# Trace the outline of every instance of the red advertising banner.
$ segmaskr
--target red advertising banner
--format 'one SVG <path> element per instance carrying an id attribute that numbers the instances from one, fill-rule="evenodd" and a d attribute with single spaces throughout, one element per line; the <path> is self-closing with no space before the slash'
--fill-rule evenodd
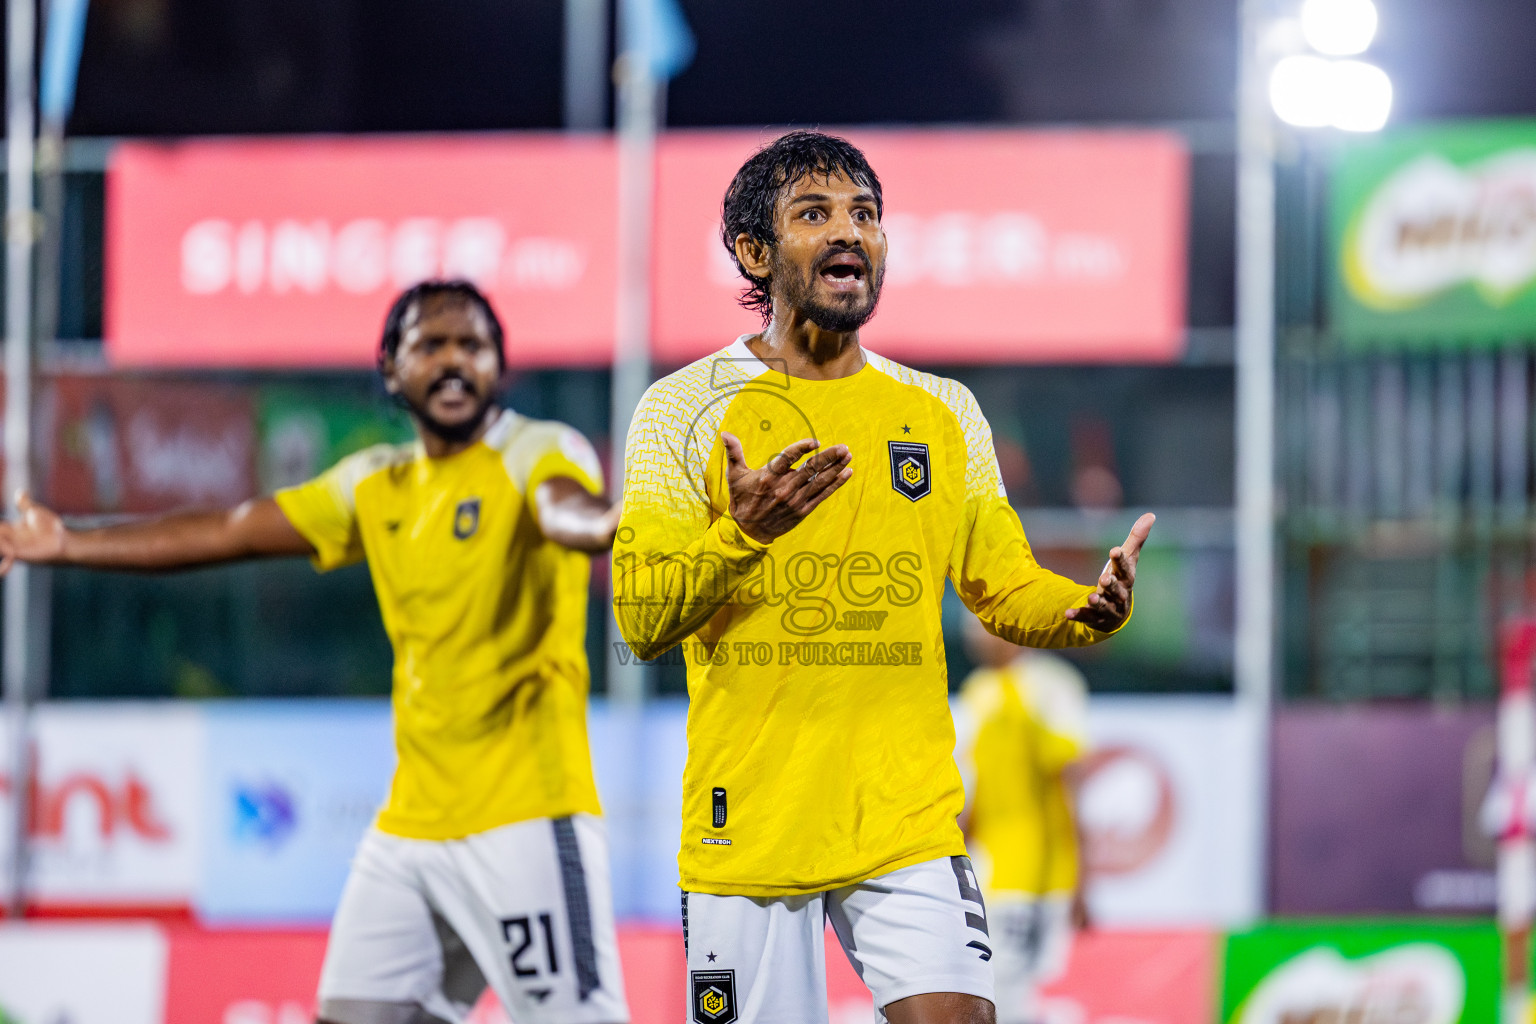
<path id="1" fill-rule="evenodd" d="M 1187 153 L 1177 137 L 1154 132 L 864 131 L 849 132 L 881 179 L 890 258 L 880 308 L 861 338 L 871 349 L 898 360 L 922 362 L 1164 362 L 1178 357 L 1183 347 L 1188 183 Z M 656 356 L 663 364 L 690 361 L 761 325 L 736 303 L 743 283 L 720 239 L 720 206 L 726 187 L 746 156 L 769 139 L 748 133 L 676 133 L 659 149 L 656 266 Z"/>
<path id="2" fill-rule="evenodd" d="M 253 404 L 249 391 L 239 386 L 103 376 L 65 376 L 51 379 L 42 390 L 42 434 L 51 446 L 37 492 L 63 513 L 153 513 L 188 507 L 223 507 L 235 505 L 257 494 L 257 442 Z"/>
<path id="3" fill-rule="evenodd" d="M 181 1024 L 309 1024 L 314 1020 L 315 998 L 327 936 L 323 930 L 209 931 L 193 927 L 169 928 L 170 953 L 166 984 L 165 1021 Z"/>
<path id="4" fill-rule="evenodd" d="M 1066 974 L 1046 987 L 1041 999 L 1043 1019 L 1052 1024 L 1207 1024 L 1215 1017 L 1215 996 L 1220 965 L 1218 936 L 1214 932 L 1193 930 L 1125 931 L 1094 930 L 1075 938 Z"/>
<path id="5" fill-rule="evenodd" d="M 0 975 L 0 1012 L 21 1013 L 20 1020 L 69 1020 L 89 1024 L 309 1024 L 327 940 L 324 929 L 215 930 L 188 924 L 125 923 L 77 925 L 27 923 L 0 925 L 0 965 L 15 961 L 26 969 Z M 1219 968 L 1218 938 L 1214 933 L 1191 931 L 1097 931 L 1078 937 L 1066 975 L 1046 988 L 1041 999 L 1042 1020 L 1055 1024 L 1208 1024 L 1214 1017 Z M 669 1024 L 685 1018 L 686 969 L 679 930 L 629 925 L 618 930 L 626 992 L 634 1024 Z M 829 1018 L 836 1024 L 872 1020 L 871 998 L 829 930 L 826 953 Z M 509 1024 L 493 994 L 485 992 L 466 1024 Z M 79 984 L 80 964 L 89 964 L 98 984 Z"/>
<path id="6" fill-rule="evenodd" d="M 462 138 L 203 141 L 172 145 L 126 144 L 115 151 L 108 184 L 106 330 L 109 356 L 119 365 L 372 366 L 384 313 L 397 290 L 431 276 L 472 278 L 490 294 L 509 327 L 509 356 L 516 365 L 598 362 L 607 357 L 613 330 L 615 187 L 611 144 L 601 139 L 530 135 L 513 138 Z"/>
<path id="7" fill-rule="evenodd" d="M 172 145 L 126 144 L 115 152 L 108 188 L 106 329 L 109 355 L 118 365 L 371 366 L 384 310 L 397 289 L 433 275 L 465 276 L 485 286 L 507 323 L 514 366 L 597 365 L 609 360 L 615 323 L 616 159 L 606 140 L 529 135 L 469 138 L 203 141 Z M 891 251 L 882 307 L 865 335 L 876 352 L 911 361 L 1167 362 L 1183 347 L 1188 154 L 1176 136 L 1155 132 L 865 131 L 851 132 L 882 178 Z M 658 364 L 678 365 L 760 326 L 736 301 L 742 285 L 719 238 L 720 201 L 733 172 L 767 137 L 748 132 L 668 134 L 659 144 L 655 244 L 654 348 Z"/>

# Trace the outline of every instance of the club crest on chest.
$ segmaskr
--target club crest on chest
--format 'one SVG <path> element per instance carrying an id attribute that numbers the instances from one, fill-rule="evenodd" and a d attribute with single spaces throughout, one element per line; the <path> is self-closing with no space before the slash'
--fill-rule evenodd
<path id="1" fill-rule="evenodd" d="M 931 470 L 928 444 L 924 443 L 897 441 L 888 441 L 893 489 L 914 502 L 928 495 L 931 490 Z"/>
<path id="2" fill-rule="evenodd" d="M 465 540 L 474 535 L 477 531 L 480 519 L 481 499 L 477 497 L 472 497 L 459 502 L 455 511 L 453 523 L 453 532 L 456 539 Z"/>

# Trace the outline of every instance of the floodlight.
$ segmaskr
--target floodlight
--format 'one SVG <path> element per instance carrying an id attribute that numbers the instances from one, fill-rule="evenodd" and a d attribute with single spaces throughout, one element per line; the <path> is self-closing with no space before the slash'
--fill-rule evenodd
<path id="1" fill-rule="evenodd" d="M 1389 77 L 1381 68 L 1365 62 L 1349 60 L 1334 62 L 1332 70 L 1333 105 L 1331 123 L 1335 127 L 1346 131 L 1367 132 L 1380 130 L 1387 120 L 1393 101 L 1393 88 Z"/>
<path id="2" fill-rule="evenodd" d="M 1308 44 L 1320 53 L 1335 56 L 1347 56 L 1361 53 L 1370 45 L 1378 27 L 1378 14 L 1372 0 L 1306 0 L 1301 9 L 1301 26 Z"/>
<path id="3" fill-rule="evenodd" d="M 1334 118 L 1335 98 L 1332 93 L 1334 79 L 1332 62 L 1320 57 L 1309 55 L 1295 55 L 1280 60 L 1275 66 L 1270 78 L 1270 99 L 1276 115 L 1285 122 L 1297 127 L 1322 127 L 1331 124 Z"/>

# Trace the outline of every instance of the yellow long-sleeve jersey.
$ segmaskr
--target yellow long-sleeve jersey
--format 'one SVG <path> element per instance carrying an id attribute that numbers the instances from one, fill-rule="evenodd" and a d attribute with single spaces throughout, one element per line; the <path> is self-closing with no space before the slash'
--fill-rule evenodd
<path id="1" fill-rule="evenodd" d="M 540 483 L 554 477 L 572 477 L 593 494 L 602 492 L 601 466 L 587 441 L 571 427 L 503 411 L 481 441 L 448 458 L 428 458 L 419 444 L 373 447 L 346 458 L 316 479 L 274 496 L 289 521 L 316 548 L 315 565 L 322 571 L 367 558 L 388 637 L 394 650 L 393 699 L 397 769 L 377 826 L 386 833 L 415 839 L 450 840 L 525 819 L 601 812 L 587 744 L 586 713 L 589 680 L 584 641 L 590 558 L 548 540 L 539 529 L 533 497 Z"/>
<path id="2" fill-rule="evenodd" d="M 992 631 L 1017 643 L 1048 647 L 1092 644 L 1107 635 L 1064 618 L 1065 609 L 1084 606 L 1089 589 L 1038 566 L 1003 491 L 988 425 L 967 388 L 868 353 L 866 365 L 846 379 L 812 380 L 792 377 L 754 357 L 743 340 L 652 385 L 637 409 L 627 441 L 624 513 L 614 550 L 615 610 L 622 632 L 636 655 L 649 660 L 673 649 L 687 661 L 690 698 L 680 861 L 681 886 L 692 891 L 769 897 L 823 891 L 933 858 L 966 852 L 955 818 L 964 804 L 948 700 L 940 612 L 945 577 Z M 753 468 L 802 437 L 850 447 L 854 477 L 796 527 L 768 545 L 751 540 L 730 520 L 722 431 L 738 436 Z"/>

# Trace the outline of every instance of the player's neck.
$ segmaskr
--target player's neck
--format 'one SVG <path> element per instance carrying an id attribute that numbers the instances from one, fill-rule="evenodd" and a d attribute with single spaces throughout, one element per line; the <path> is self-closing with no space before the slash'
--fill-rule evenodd
<path id="1" fill-rule="evenodd" d="M 842 332 L 827 331 L 792 312 L 787 315 L 776 315 L 762 333 L 748 340 L 747 345 L 760 360 L 779 360 L 789 376 L 807 379 L 836 379 L 851 376 L 865 365 L 866 359 L 858 338 L 858 331 Z"/>
<path id="2" fill-rule="evenodd" d="M 428 458 L 437 459 L 450 457 L 466 450 L 478 443 L 496 420 L 500 411 L 499 407 L 494 404 L 488 407 L 473 431 L 467 434 L 447 433 L 440 432 L 418 417 L 414 417 L 418 436 L 422 443 L 424 453 Z"/>

